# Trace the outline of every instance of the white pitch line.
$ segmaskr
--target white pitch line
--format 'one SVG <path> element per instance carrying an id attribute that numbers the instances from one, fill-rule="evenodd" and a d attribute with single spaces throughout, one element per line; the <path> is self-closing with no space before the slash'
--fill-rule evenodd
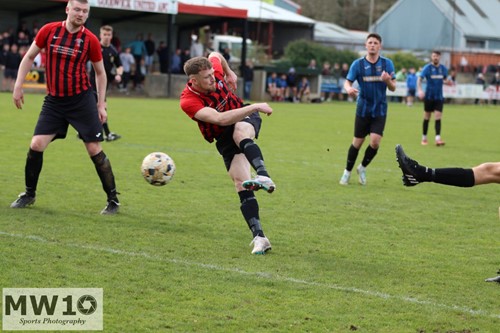
<path id="1" fill-rule="evenodd" d="M 210 270 L 229 272 L 271 280 L 290 283 L 336 290 L 344 292 L 350 292 L 378 298 L 397 300 L 409 303 L 428 306 L 467 313 L 478 316 L 500 319 L 500 314 L 491 313 L 480 309 L 476 310 L 467 307 L 455 305 L 450 305 L 419 299 L 412 297 L 401 296 L 380 292 L 361 289 L 354 287 L 347 287 L 335 284 L 322 283 L 293 278 L 265 272 L 250 272 L 237 268 L 228 268 L 217 265 L 189 261 L 181 259 L 167 258 L 143 252 L 133 252 L 110 248 L 81 244 L 73 244 L 51 241 L 35 235 L 30 235 L 16 234 L 0 231 L 0 235 L 15 238 L 25 239 L 38 242 L 49 244 L 76 248 L 133 257 L 141 257 L 147 259 L 188 266 L 193 266 L 203 268 Z"/>

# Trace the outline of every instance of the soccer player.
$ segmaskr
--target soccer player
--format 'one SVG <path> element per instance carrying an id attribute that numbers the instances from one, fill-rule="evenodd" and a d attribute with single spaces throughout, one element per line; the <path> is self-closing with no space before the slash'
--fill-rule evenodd
<path id="1" fill-rule="evenodd" d="M 104 67 L 107 79 L 107 88 L 114 82 L 120 83 L 122 79 L 123 69 L 119 54 L 115 47 L 110 43 L 113 36 L 113 29 L 110 25 L 105 25 L 100 28 L 100 41 Z M 109 128 L 108 121 L 103 123 L 103 127 L 106 141 L 114 141 L 122 137 L 116 133 L 111 132 Z M 92 67 L 91 76 L 92 87 L 96 90 L 95 77 L 95 71 Z"/>
<path id="2" fill-rule="evenodd" d="M 246 105 L 235 93 L 237 78 L 225 59 L 220 53 L 213 52 L 207 57 L 195 57 L 188 60 L 184 66 L 184 70 L 189 78 L 188 82 L 180 97 L 180 105 L 183 111 L 197 123 L 204 138 L 211 143 L 215 140 L 218 152 L 222 155 L 227 171 L 233 182 L 241 203 L 241 211 L 253 235 L 253 246 L 252 254 L 262 254 L 271 249 L 271 244 L 262 229 L 259 214 L 259 205 L 253 192 L 262 189 L 272 194 L 276 187 L 266 169 L 261 151 L 254 139 L 258 137 L 262 120 L 258 112 L 271 115 L 273 109 L 266 103 L 261 103 Z M 256 172 L 258 176 L 250 181 L 250 165 Z"/>
<path id="3" fill-rule="evenodd" d="M 441 52 L 437 51 L 433 51 L 431 55 L 431 63 L 426 64 L 423 68 L 417 80 L 417 86 L 419 98 L 424 100 L 423 131 L 421 145 L 427 145 L 428 143 L 427 136 L 430 118 L 432 113 L 434 112 L 435 120 L 435 143 L 437 147 L 442 146 L 446 143 L 441 138 L 441 122 L 444 102 L 443 89 L 443 83 L 448 84 L 447 75 L 448 77 L 448 71 L 446 67 L 440 63 Z M 424 78 L 426 81 L 426 87 L 425 94 L 422 88 L 422 82 Z"/>
<path id="4" fill-rule="evenodd" d="M 26 192 L 20 194 L 18 198 L 11 204 L 11 208 L 23 208 L 35 202 L 38 179 L 42 168 L 44 151 L 53 140 L 66 137 L 69 123 L 79 132 L 90 157 L 93 162 L 107 197 L 107 204 L 100 214 L 114 214 L 118 212 L 119 206 L 115 181 L 110 162 L 101 147 L 102 135 L 102 124 L 107 118 L 105 98 L 106 94 L 106 77 L 99 40 L 84 25 L 89 15 L 90 6 L 87 0 L 69 0 L 66 7 L 67 20 L 49 23 L 41 28 L 20 64 L 19 74 L 14 86 L 13 101 L 17 108 L 21 110 L 24 103 L 23 82 L 37 55 L 42 49 L 46 49 L 46 74 L 48 94 L 45 98 L 34 132 L 26 159 L 25 174 Z M 88 59 L 92 64 L 96 73 L 97 102 L 85 69 Z"/>
<path id="5" fill-rule="evenodd" d="M 423 182 L 430 182 L 437 183 L 449 186 L 466 187 L 495 183 L 500 183 L 500 162 L 493 163 L 491 162 L 481 164 L 472 168 L 462 168 L 458 167 L 444 168 L 431 168 L 421 165 L 416 161 L 406 155 L 401 145 L 396 145 L 396 159 L 402 171 L 402 180 L 404 186 L 414 186 Z M 486 282 L 500 282 L 500 276 L 486 279 Z"/>
<path id="6" fill-rule="evenodd" d="M 349 96 L 357 99 L 353 141 L 348 150 L 346 167 L 339 182 L 342 185 L 348 185 L 352 170 L 356 161 L 359 151 L 364 142 L 367 135 L 370 135 L 370 142 L 364 153 L 363 159 L 357 168 L 358 180 L 361 185 L 366 185 L 366 168 L 376 155 L 379 148 L 385 126 L 387 113 L 387 107 L 386 88 L 395 92 L 396 86 L 393 62 L 388 58 L 380 56 L 380 51 L 382 47 L 382 40 L 381 36 L 375 33 L 370 33 L 367 37 L 365 44 L 367 51 L 367 55 L 354 61 L 350 67 L 345 82 L 344 87 Z M 353 81 L 357 81 L 359 85 L 359 90 L 353 87 Z"/>

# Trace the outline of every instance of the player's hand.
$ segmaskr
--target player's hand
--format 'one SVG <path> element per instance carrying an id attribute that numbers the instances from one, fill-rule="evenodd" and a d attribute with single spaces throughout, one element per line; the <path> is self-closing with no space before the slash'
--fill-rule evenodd
<path id="1" fill-rule="evenodd" d="M 351 87 L 347 92 L 349 96 L 355 99 L 357 98 L 359 92 L 358 89 L 353 88 Z"/>
<path id="2" fill-rule="evenodd" d="M 106 123 L 107 119 L 107 117 L 106 104 L 104 103 L 104 104 L 98 105 L 98 115 L 100 120 L 102 124 Z"/>
<path id="3" fill-rule="evenodd" d="M 22 105 L 24 104 L 24 94 L 22 89 L 23 88 L 19 89 L 14 88 L 13 95 L 13 101 L 17 109 L 22 109 Z"/>
<path id="4" fill-rule="evenodd" d="M 237 88 L 237 75 L 232 71 L 230 71 L 230 72 L 226 74 L 225 80 L 226 82 L 233 91 L 234 92 Z"/>
<path id="5" fill-rule="evenodd" d="M 268 115 L 269 116 L 271 115 L 273 111 L 271 107 L 270 107 L 268 103 L 258 103 L 253 105 L 256 107 L 256 111 L 264 113 Z"/>
<path id="6" fill-rule="evenodd" d="M 385 71 L 383 71 L 381 75 L 381 79 L 385 82 L 388 83 L 392 78 L 392 76 L 388 73 Z"/>
<path id="7" fill-rule="evenodd" d="M 421 90 L 419 90 L 418 93 L 418 97 L 422 100 L 424 99 L 425 95 L 423 91 Z"/>
<path id="8" fill-rule="evenodd" d="M 122 81 L 122 76 L 118 74 L 116 74 L 115 76 L 115 80 L 118 84 L 119 83 Z"/>

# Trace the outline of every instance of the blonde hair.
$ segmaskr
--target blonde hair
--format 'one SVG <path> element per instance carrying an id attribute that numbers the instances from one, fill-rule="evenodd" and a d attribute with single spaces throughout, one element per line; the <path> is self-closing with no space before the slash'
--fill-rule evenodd
<path id="1" fill-rule="evenodd" d="M 100 29 L 101 33 L 103 31 L 113 32 L 113 30 L 112 26 L 108 25 L 105 25 L 101 27 Z"/>

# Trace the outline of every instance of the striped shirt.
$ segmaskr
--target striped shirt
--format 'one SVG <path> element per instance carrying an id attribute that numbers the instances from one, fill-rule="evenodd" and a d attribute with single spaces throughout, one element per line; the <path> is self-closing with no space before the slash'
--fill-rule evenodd
<path id="1" fill-rule="evenodd" d="M 421 78 L 426 80 L 426 84 L 425 97 L 426 100 L 444 100 L 443 91 L 443 81 L 447 78 L 448 74 L 447 68 L 444 65 L 440 64 L 437 66 L 435 66 L 431 63 L 424 66 L 420 75 Z"/>
<path id="2" fill-rule="evenodd" d="M 395 80 L 394 67 L 393 63 L 390 59 L 380 56 L 375 63 L 368 62 L 365 57 L 355 60 L 352 64 L 347 75 L 347 80 L 352 82 L 357 81 L 359 85 L 359 94 L 357 100 L 356 114 L 361 117 L 372 116 L 370 117 L 386 116 L 387 112 L 387 103 L 386 94 L 387 84 L 381 79 L 382 71 L 389 73 Z"/>
<path id="3" fill-rule="evenodd" d="M 77 33 L 70 33 L 66 28 L 66 21 L 56 22 L 45 24 L 39 31 L 34 41 L 38 47 L 45 50 L 46 54 L 46 77 L 48 94 L 57 97 L 73 96 L 82 93 L 90 88 L 90 82 L 86 70 L 86 65 L 87 61 L 97 62 L 102 60 L 101 47 L 100 43 L 96 36 L 86 28 L 83 25 Z"/>
<path id="4" fill-rule="evenodd" d="M 205 107 L 209 107 L 214 109 L 218 112 L 224 112 L 243 107 L 243 101 L 229 89 L 225 81 L 222 66 L 218 57 L 211 57 L 210 60 L 212 63 L 216 84 L 216 91 L 207 94 L 202 92 L 196 91 L 189 81 L 181 94 L 180 105 L 182 109 L 189 117 L 198 122 L 199 129 L 204 137 L 208 142 L 212 142 L 220 136 L 226 127 L 213 124 L 197 120 L 195 116 L 197 112 Z"/>

